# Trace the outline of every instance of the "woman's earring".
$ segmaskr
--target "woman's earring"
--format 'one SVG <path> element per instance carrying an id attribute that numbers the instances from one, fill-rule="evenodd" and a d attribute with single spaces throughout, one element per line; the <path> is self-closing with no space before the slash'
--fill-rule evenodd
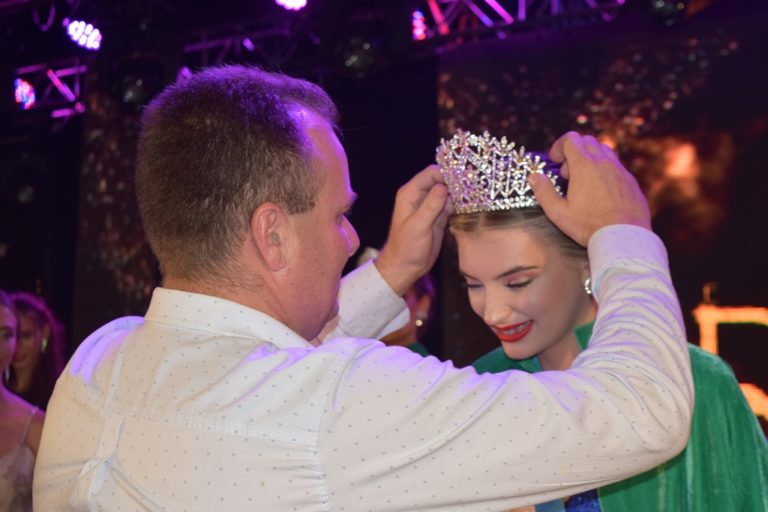
<path id="1" fill-rule="evenodd" d="M 417 311 L 416 316 L 414 323 L 417 327 L 422 327 L 425 323 L 428 318 L 428 314 L 422 311 Z"/>
<path id="2" fill-rule="evenodd" d="M 40 353 L 43 354 L 44 354 L 47 348 L 48 343 L 48 339 L 46 338 L 42 338 L 40 346 Z"/>
<path id="3" fill-rule="evenodd" d="M 585 279 L 583 286 L 586 293 L 586 294 L 591 296 L 593 292 L 592 293 L 591 282 L 591 278 L 589 277 Z"/>

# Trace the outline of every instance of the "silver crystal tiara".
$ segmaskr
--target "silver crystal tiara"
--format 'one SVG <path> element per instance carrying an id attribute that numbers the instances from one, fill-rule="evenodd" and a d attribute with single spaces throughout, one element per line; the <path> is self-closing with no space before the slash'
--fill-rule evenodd
<path id="1" fill-rule="evenodd" d="M 525 148 L 515 149 L 515 143 L 507 141 L 506 137 L 497 140 L 486 131 L 481 136 L 460 130 L 449 140 L 441 139 L 441 143 L 438 147 L 436 160 L 447 185 L 456 213 L 472 213 L 534 207 L 538 205 L 527 178 L 530 174 L 539 173 L 547 176 L 561 196 L 565 196 L 565 184 L 560 177 L 555 164 L 537 154 L 526 153 Z"/>

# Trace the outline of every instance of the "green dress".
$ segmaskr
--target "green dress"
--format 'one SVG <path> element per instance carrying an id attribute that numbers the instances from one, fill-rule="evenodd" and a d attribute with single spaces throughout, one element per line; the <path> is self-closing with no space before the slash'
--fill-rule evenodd
<path id="1" fill-rule="evenodd" d="M 731 368 L 720 358 L 697 347 L 689 344 L 695 392 L 694 412 L 689 443 L 683 452 L 669 461 L 644 473 L 598 490 L 601 512 L 639 511 L 750 512 L 768 512 L 768 446 L 764 435 L 740 388 Z M 500 347 L 475 361 L 473 365 L 479 373 L 495 373 L 514 369 L 534 373 L 542 370 L 537 358 L 511 360 Z M 584 350 L 591 335 L 593 323 L 575 329 L 578 340 Z"/>
<path id="2" fill-rule="evenodd" d="M 414 342 L 416 343 L 411 344 L 405 347 L 412 351 L 425 357 L 429 356 L 430 354 L 428 350 L 424 345 L 419 342 Z"/>

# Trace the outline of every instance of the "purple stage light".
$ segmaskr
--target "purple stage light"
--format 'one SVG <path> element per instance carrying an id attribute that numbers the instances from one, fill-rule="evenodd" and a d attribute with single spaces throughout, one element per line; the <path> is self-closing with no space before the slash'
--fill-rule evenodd
<path id="1" fill-rule="evenodd" d="M 424 14 L 419 10 L 417 9 L 412 12 L 412 40 L 418 41 L 426 39 L 426 23 Z"/>
<path id="2" fill-rule="evenodd" d="M 16 103 L 20 105 L 23 110 L 31 109 L 36 103 L 36 96 L 34 87 L 30 83 L 25 80 L 17 77 L 14 81 L 15 97 Z"/>
<path id="3" fill-rule="evenodd" d="M 67 32 L 70 38 L 78 45 L 87 49 L 94 50 L 98 50 L 101 44 L 102 38 L 101 32 L 91 24 L 81 20 L 77 20 L 71 21 L 65 20 L 65 24 L 67 27 Z"/>
<path id="4" fill-rule="evenodd" d="M 303 8 L 307 5 L 307 0 L 275 0 L 277 4 L 286 9 L 291 10 L 295 10 L 297 11 Z"/>

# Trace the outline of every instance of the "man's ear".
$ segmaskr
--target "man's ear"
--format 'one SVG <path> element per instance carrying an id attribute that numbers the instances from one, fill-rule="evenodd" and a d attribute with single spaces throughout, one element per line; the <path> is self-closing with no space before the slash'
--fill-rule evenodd
<path id="1" fill-rule="evenodd" d="M 259 206 L 252 214 L 250 225 L 250 234 L 251 242 L 269 271 L 280 271 L 286 266 L 288 259 L 287 237 L 289 226 L 288 217 L 283 208 L 275 203 L 267 202 Z"/>

